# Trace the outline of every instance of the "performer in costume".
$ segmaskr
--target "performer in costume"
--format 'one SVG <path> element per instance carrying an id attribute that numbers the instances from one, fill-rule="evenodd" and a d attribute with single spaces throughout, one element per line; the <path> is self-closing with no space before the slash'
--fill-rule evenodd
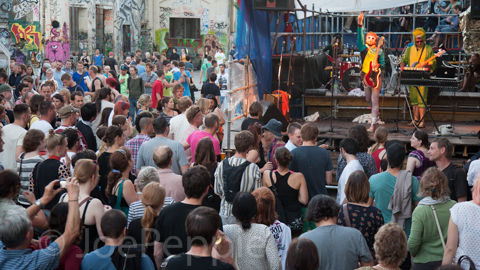
<path id="1" fill-rule="evenodd" d="M 381 80 L 375 89 L 371 87 L 365 82 L 365 78 L 370 69 L 370 63 L 374 61 L 377 48 L 377 35 L 372 32 L 367 33 L 366 37 L 364 39 L 363 30 L 363 22 L 364 16 L 362 12 L 358 17 L 357 41 L 362 60 L 362 69 L 361 73 L 364 84 L 365 93 L 367 102 L 369 103 L 372 109 L 372 120 L 370 128 L 367 130 L 370 132 L 375 132 L 375 127 L 379 113 L 379 96 L 381 88 Z M 375 63 L 374 68 L 379 68 L 384 71 L 385 67 L 385 63 L 384 54 L 381 49 L 378 54 L 378 63 Z"/>
<path id="2" fill-rule="evenodd" d="M 425 43 L 426 38 L 425 29 L 421 28 L 416 28 L 413 32 L 413 39 L 415 40 L 415 44 L 407 49 L 402 59 L 401 64 L 401 69 L 407 65 L 411 67 L 415 62 L 422 63 L 426 60 L 434 56 L 433 48 Z M 409 88 L 411 105 L 412 105 L 414 116 L 412 123 L 407 124 L 410 126 L 416 125 L 420 128 L 425 127 L 424 121 L 424 117 L 426 113 L 426 106 L 428 91 L 428 87 L 418 87 L 418 92 L 415 86 L 410 86 Z M 435 58 L 424 66 L 431 69 L 429 70 L 432 71 L 436 68 L 436 60 Z M 422 99 L 419 95 L 419 91 L 422 96 L 425 103 L 423 103 Z M 420 123 L 420 118 L 422 120 Z"/>

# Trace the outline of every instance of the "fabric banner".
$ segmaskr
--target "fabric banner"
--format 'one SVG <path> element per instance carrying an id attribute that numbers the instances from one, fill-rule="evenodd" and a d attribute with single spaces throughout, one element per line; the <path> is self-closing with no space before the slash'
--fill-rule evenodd
<path id="1" fill-rule="evenodd" d="M 248 55 L 253 65 L 257 78 L 259 99 L 262 99 L 264 92 L 271 93 L 272 70 L 271 55 L 271 48 L 269 20 L 269 12 L 254 10 L 253 7 L 253 0 L 242 0 L 238 2 L 240 7 L 237 18 L 237 29 L 235 42 L 237 57 L 239 59 L 245 59 L 247 55 Z"/>

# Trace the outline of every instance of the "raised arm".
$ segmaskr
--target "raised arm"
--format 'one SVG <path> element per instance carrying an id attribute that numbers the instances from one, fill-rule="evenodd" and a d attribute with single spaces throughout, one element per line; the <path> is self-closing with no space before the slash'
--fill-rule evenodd
<path id="1" fill-rule="evenodd" d="M 60 250 L 60 259 L 65 254 L 68 249 L 78 237 L 80 233 L 80 215 L 78 202 L 79 186 L 78 180 L 75 178 L 67 178 L 66 188 L 68 193 L 68 201 L 69 209 L 64 233 L 55 241 L 58 245 Z"/>
<path id="2" fill-rule="evenodd" d="M 366 48 L 363 31 L 363 23 L 364 15 L 362 12 L 357 18 L 358 27 L 357 32 L 357 45 L 359 49 L 360 52 L 364 50 Z"/>

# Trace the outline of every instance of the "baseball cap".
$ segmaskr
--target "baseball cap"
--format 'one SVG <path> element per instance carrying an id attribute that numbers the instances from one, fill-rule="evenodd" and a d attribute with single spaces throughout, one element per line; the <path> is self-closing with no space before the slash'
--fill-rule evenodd
<path id="1" fill-rule="evenodd" d="M 65 119 L 71 116 L 73 113 L 78 112 L 79 112 L 79 110 L 71 105 L 69 105 L 62 107 L 59 111 L 59 116 L 61 119 Z"/>
<path id="2" fill-rule="evenodd" d="M 51 66 L 49 63 L 44 63 L 43 66 L 44 67 L 48 69 L 52 67 Z"/>
<path id="3" fill-rule="evenodd" d="M 2 84 L 1 86 L 0 84 L 0 93 L 4 93 L 5 92 L 10 91 L 12 90 L 10 86 L 6 84 Z"/>
<path id="4" fill-rule="evenodd" d="M 122 65 L 121 68 L 121 70 L 129 70 L 129 67 L 126 65 Z"/>
<path id="5" fill-rule="evenodd" d="M 109 56 L 113 56 L 114 54 L 115 53 L 111 52 L 110 51 Z"/>

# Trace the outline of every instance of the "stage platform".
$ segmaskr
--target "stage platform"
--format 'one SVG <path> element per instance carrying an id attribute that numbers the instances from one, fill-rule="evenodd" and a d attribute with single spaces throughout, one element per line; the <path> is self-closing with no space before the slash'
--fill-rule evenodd
<path id="1" fill-rule="evenodd" d="M 466 160 L 471 156 L 478 152 L 480 148 L 480 141 L 476 134 L 480 130 L 480 126 L 478 122 L 457 122 L 453 123 L 454 130 L 454 134 L 450 135 L 442 135 L 438 136 L 434 134 L 435 130 L 431 122 L 426 122 L 426 128 L 420 129 L 428 133 L 430 138 L 439 137 L 446 137 L 454 146 L 454 157 L 457 158 Z M 317 122 L 313 122 L 318 128 L 320 132 L 319 139 L 332 146 L 328 150 L 338 150 L 338 146 L 340 141 L 345 138 L 350 127 L 358 123 L 352 123 L 351 120 L 332 120 L 333 132 L 330 132 L 330 119 L 325 120 L 318 120 Z M 399 121 L 399 128 L 401 131 L 395 133 L 395 121 L 387 121 L 384 126 L 390 131 L 388 140 L 398 140 L 404 143 L 407 151 L 409 152 L 413 150 L 410 146 L 410 139 L 415 129 L 412 127 L 407 126 L 408 121 Z M 453 124 L 450 122 L 437 122 L 438 125 Z M 370 133 L 370 138 L 373 144 L 373 133 Z M 300 119 L 296 119 L 303 125 L 304 121 Z M 369 124 L 364 124 L 367 129 Z"/>
<path id="2" fill-rule="evenodd" d="M 473 121 L 480 120 L 480 93 L 474 92 L 466 92 L 442 91 L 435 100 L 439 89 L 430 87 L 427 102 L 428 106 L 433 103 L 431 111 L 435 121 L 451 122 L 449 121 Z M 371 109 L 365 97 L 350 96 L 345 93 L 333 96 L 333 115 L 334 119 L 341 118 L 348 118 L 352 119 L 363 114 L 371 113 Z M 410 120 L 409 101 L 409 96 L 401 95 L 399 100 L 397 95 L 393 95 L 389 92 L 379 98 L 380 112 L 380 117 L 382 120 L 387 119 L 396 119 L 398 110 L 398 116 L 400 120 Z M 302 110 L 307 116 L 318 111 L 321 118 L 329 117 L 331 113 L 331 94 L 328 90 L 325 96 L 303 95 L 301 104 Z M 427 114 L 426 120 L 431 121 Z"/>

